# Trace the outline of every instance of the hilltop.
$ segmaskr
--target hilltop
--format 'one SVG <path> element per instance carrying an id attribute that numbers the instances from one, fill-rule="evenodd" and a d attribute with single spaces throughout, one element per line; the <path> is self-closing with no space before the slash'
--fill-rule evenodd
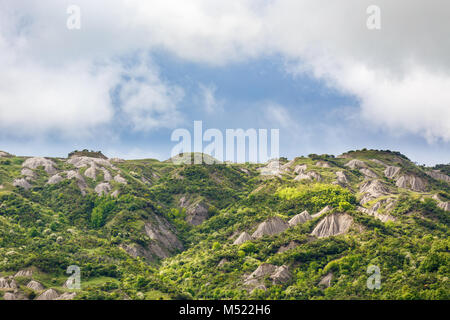
<path id="1" fill-rule="evenodd" d="M 449 258 L 450 165 L 419 166 L 398 152 L 363 149 L 338 155 L 311 155 L 290 160 L 284 158 L 264 164 L 219 163 L 209 156 L 198 154 L 182 154 L 181 160 L 193 160 L 201 155 L 201 165 L 151 159 L 135 160 L 109 159 L 99 152 L 85 150 L 72 152 L 68 158 L 21 157 L 0 151 L 0 299 L 322 299 L 449 299 Z M 380 267 L 382 282 L 381 290 L 369 290 L 366 285 L 369 265 Z M 72 265 L 79 266 L 81 271 L 81 290 L 68 289 L 66 269 Z"/>

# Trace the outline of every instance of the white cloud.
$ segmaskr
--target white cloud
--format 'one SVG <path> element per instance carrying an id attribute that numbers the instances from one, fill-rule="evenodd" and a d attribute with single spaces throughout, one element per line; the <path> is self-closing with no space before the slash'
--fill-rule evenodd
<path id="1" fill-rule="evenodd" d="M 212 84 L 208 85 L 200 84 L 199 86 L 201 98 L 201 103 L 205 112 L 209 114 L 218 113 L 222 112 L 223 110 L 224 101 L 223 100 L 219 100 L 216 98 L 216 94 L 217 88 L 216 86 Z"/>
<path id="2" fill-rule="evenodd" d="M 279 54 L 297 66 L 288 72 L 309 72 L 316 77 L 325 80 L 331 87 L 356 96 L 361 103 L 361 118 L 376 126 L 392 130 L 422 135 L 431 141 L 437 139 L 450 141 L 449 92 L 450 74 L 450 41 L 448 37 L 448 14 L 450 3 L 445 0 L 425 2 L 421 0 L 378 0 L 376 4 L 381 8 L 381 31 L 371 31 L 366 28 L 366 8 L 374 3 L 368 0 L 335 1 L 331 0 L 251 0 L 214 2 L 209 0 L 123 1 L 78 1 L 82 16 L 80 31 L 69 31 L 65 28 L 67 15 L 64 2 L 44 0 L 38 2 L 16 1 L 3 4 L 0 11 L 0 38 L 3 42 L 1 52 L 12 52 L 10 57 L 0 56 L 1 75 L 0 128 L 4 129 L 13 124 L 31 127 L 31 120 L 23 122 L 20 117 L 38 118 L 35 123 L 36 131 L 52 128 L 76 131 L 110 122 L 114 113 L 106 92 L 115 86 L 113 78 L 90 70 L 98 59 L 110 59 L 139 50 L 163 49 L 184 59 L 215 65 L 221 65 L 269 54 Z M 123 96 L 128 98 L 123 111 L 135 130 L 145 130 L 169 125 L 169 118 L 177 119 L 176 106 L 182 95 L 178 88 L 150 76 L 145 82 L 133 80 L 125 84 Z M 50 114 L 45 120 L 38 116 L 40 109 Z M 56 109 L 68 99 L 65 109 Z M 87 119 L 86 126 L 79 127 L 82 119 Z M 11 56 L 17 61 L 9 68 Z M 121 70 L 117 63 L 110 68 Z M 11 112 L 11 104 L 17 111 Z"/>

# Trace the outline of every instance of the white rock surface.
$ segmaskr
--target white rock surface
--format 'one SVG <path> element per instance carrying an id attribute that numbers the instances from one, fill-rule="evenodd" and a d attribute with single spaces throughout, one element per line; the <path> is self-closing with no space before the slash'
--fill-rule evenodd
<path id="1" fill-rule="evenodd" d="M 419 192 L 423 192 L 426 191 L 426 186 L 427 186 L 426 182 L 422 179 L 413 175 L 401 175 L 396 182 L 396 186 L 402 188 L 408 189 Z"/>
<path id="2" fill-rule="evenodd" d="M 33 157 L 35 158 L 30 158 L 24 161 L 24 162 L 21 167 L 32 169 L 34 170 L 40 167 L 44 167 L 44 170 L 49 174 L 54 174 L 57 172 L 56 168 L 56 164 L 51 160 L 45 158 L 39 157 Z"/>
<path id="3" fill-rule="evenodd" d="M 114 178 L 114 180 L 118 183 L 123 184 L 127 184 L 127 183 L 126 179 L 125 179 L 119 175 L 116 175 Z"/>
<path id="4" fill-rule="evenodd" d="M 331 206 L 327 205 L 327 206 L 323 208 L 320 212 L 317 213 L 312 215 L 311 217 L 314 219 L 321 216 L 322 215 L 332 210 L 333 208 Z"/>
<path id="5" fill-rule="evenodd" d="M 301 224 L 312 219 L 312 218 L 308 211 L 307 212 L 306 210 L 301 213 L 296 215 L 291 219 L 288 222 L 291 227 Z"/>
<path id="6" fill-rule="evenodd" d="M 52 289 L 48 289 L 38 296 L 35 300 L 56 300 L 59 296 L 58 292 L 56 290 Z"/>
<path id="7" fill-rule="evenodd" d="M 31 280 L 27 285 L 27 287 L 35 291 L 40 291 L 44 290 L 44 286 L 40 283 L 34 280 Z"/>
<path id="8" fill-rule="evenodd" d="M 385 195 L 389 194 L 389 190 L 387 186 L 386 186 L 379 180 L 372 180 L 370 181 L 366 181 L 362 183 L 360 187 L 360 191 L 363 195 L 362 199 L 360 201 L 361 204 L 364 204 L 370 201 Z"/>
<path id="9" fill-rule="evenodd" d="M 335 213 L 326 217 L 321 221 L 319 223 L 314 229 L 311 234 L 319 238 L 334 236 L 346 233 L 350 228 L 353 223 L 353 219 L 350 215 L 341 213 Z"/>
<path id="10" fill-rule="evenodd" d="M 252 240 L 252 237 L 246 232 L 242 232 L 239 236 L 233 243 L 233 245 L 239 245 Z"/>
<path id="11" fill-rule="evenodd" d="M 275 235 L 280 233 L 286 230 L 289 226 L 285 221 L 278 217 L 273 217 L 260 224 L 257 229 L 252 235 L 253 238 L 260 238 L 266 235 Z"/>
<path id="12" fill-rule="evenodd" d="M 387 178 L 393 179 L 391 178 L 393 178 L 398 174 L 401 169 L 400 167 L 394 166 L 389 166 L 385 169 L 384 174 Z"/>
<path id="13" fill-rule="evenodd" d="M 26 179 L 22 178 L 20 179 L 15 179 L 13 182 L 13 186 L 20 187 L 26 190 L 28 190 L 32 187 L 28 181 Z"/>
<path id="14" fill-rule="evenodd" d="M 430 171 L 426 172 L 428 175 L 435 179 L 445 181 L 450 183 L 450 176 L 447 175 L 443 173 L 438 170 L 432 170 L 434 171 Z"/>
<path id="15" fill-rule="evenodd" d="M 62 181 L 64 179 L 58 174 L 55 175 L 50 178 L 49 179 L 47 183 L 51 185 L 57 184 L 58 183 Z"/>
<path id="16" fill-rule="evenodd" d="M 338 171 L 337 173 L 336 171 L 337 181 L 340 185 L 342 185 L 348 184 L 348 179 L 344 172 L 342 171 Z"/>
<path id="17" fill-rule="evenodd" d="M 377 174 L 371 170 L 367 168 L 363 168 L 359 170 L 366 178 L 377 178 Z"/>
<path id="18" fill-rule="evenodd" d="M 109 183 L 100 183 L 95 187 L 95 191 L 99 196 L 106 195 L 111 191 L 111 187 Z"/>
<path id="19" fill-rule="evenodd" d="M 350 168 L 353 169 L 357 169 L 366 168 L 367 166 L 365 162 L 361 161 L 362 160 L 352 159 L 354 160 L 350 160 L 347 164 L 346 162 L 345 166 Z"/>

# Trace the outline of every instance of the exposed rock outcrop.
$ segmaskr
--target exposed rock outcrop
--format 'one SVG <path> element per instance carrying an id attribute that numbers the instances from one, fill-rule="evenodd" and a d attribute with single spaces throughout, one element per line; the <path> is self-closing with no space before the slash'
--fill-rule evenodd
<path id="1" fill-rule="evenodd" d="M 28 190 L 32 187 L 28 181 L 26 179 L 22 178 L 20 179 L 15 179 L 13 182 L 13 186 L 20 187 L 26 190 Z"/>
<path id="2" fill-rule="evenodd" d="M 267 277 L 271 280 L 273 284 L 282 284 L 288 282 L 292 279 L 292 275 L 287 266 L 284 265 L 279 267 L 271 264 L 263 263 L 251 274 L 245 279 L 244 284 L 251 287 L 255 289 L 263 285 L 262 280 Z"/>
<path id="3" fill-rule="evenodd" d="M 18 277 L 32 277 L 33 273 L 33 271 L 29 269 L 27 270 L 21 270 L 17 272 L 14 276 L 15 278 Z"/>
<path id="4" fill-rule="evenodd" d="M 74 170 L 71 170 L 66 172 L 67 176 L 67 179 L 72 180 L 70 179 L 74 179 L 77 181 L 77 185 L 84 196 L 87 185 L 84 179 L 79 172 L 78 172 Z"/>
<path id="5" fill-rule="evenodd" d="M 75 292 L 66 292 L 64 293 L 58 297 L 53 300 L 72 300 L 76 297 L 77 293 Z"/>
<path id="6" fill-rule="evenodd" d="M 23 168 L 21 171 L 22 176 L 26 177 L 30 179 L 34 179 L 36 176 L 33 170 L 32 170 L 28 168 Z"/>
<path id="7" fill-rule="evenodd" d="M 40 291 L 44 290 L 44 286 L 40 283 L 34 280 L 31 280 L 27 285 L 27 287 L 35 291 Z"/>
<path id="8" fill-rule="evenodd" d="M 233 243 L 235 245 L 239 245 L 248 241 L 251 241 L 252 239 L 252 237 L 246 232 L 242 232 L 239 236 Z"/>
<path id="9" fill-rule="evenodd" d="M 371 170 L 367 168 L 363 168 L 359 170 L 366 178 L 377 178 L 377 174 Z"/>
<path id="10" fill-rule="evenodd" d="M 337 177 L 337 180 L 338 184 L 343 185 L 349 184 L 348 183 L 348 179 L 344 172 L 343 171 L 339 171 L 335 173 Z"/>
<path id="11" fill-rule="evenodd" d="M 384 174 L 387 178 L 393 179 L 391 178 L 393 178 L 398 174 L 401 169 L 400 167 L 394 166 L 389 166 L 385 169 Z"/>
<path id="12" fill-rule="evenodd" d="M 442 202 L 438 204 L 438 207 L 446 211 L 450 211 L 450 202 Z"/>
<path id="13" fill-rule="evenodd" d="M 299 165 L 295 166 L 294 171 L 297 174 L 305 172 L 307 169 L 307 165 L 305 164 L 303 165 Z"/>
<path id="14" fill-rule="evenodd" d="M 199 225 L 205 221 L 209 216 L 208 210 L 209 206 L 204 203 L 203 201 L 199 200 L 191 202 L 185 195 L 180 200 L 180 207 L 187 209 L 186 210 L 186 221 L 193 225 Z"/>
<path id="15" fill-rule="evenodd" d="M 317 213 L 312 215 L 311 217 L 314 219 L 321 216 L 322 215 L 332 210 L 333 208 L 331 206 L 327 205 L 327 206 L 323 208 L 320 212 Z"/>
<path id="16" fill-rule="evenodd" d="M 315 165 L 319 167 L 326 168 L 331 168 L 331 166 L 328 162 L 322 161 L 318 161 Z"/>
<path id="17" fill-rule="evenodd" d="M 302 172 L 300 172 L 298 176 L 294 178 L 295 181 L 308 180 L 312 180 L 321 181 L 322 179 L 321 175 L 318 173 L 314 171 L 310 171 L 306 173 Z"/>
<path id="18" fill-rule="evenodd" d="M 95 191 L 99 196 L 106 195 L 111 191 L 111 185 L 108 183 L 100 183 L 95 187 Z"/>
<path id="19" fill-rule="evenodd" d="M 301 224 L 312 219 L 311 215 L 306 210 L 301 213 L 296 215 L 291 219 L 288 221 L 290 227 L 294 226 L 298 224 Z"/>
<path id="20" fill-rule="evenodd" d="M 127 184 L 127 180 L 120 176 L 121 175 L 117 175 L 114 177 L 114 181 L 116 181 L 118 183 L 123 184 Z"/>
<path id="21" fill-rule="evenodd" d="M 51 185 L 57 184 L 63 180 L 63 179 L 59 174 L 55 174 L 57 175 L 54 175 L 49 179 L 47 183 Z"/>
<path id="22" fill-rule="evenodd" d="M 144 226 L 145 232 L 153 241 L 149 246 L 150 251 L 154 252 L 161 259 L 169 257 L 174 251 L 179 250 L 184 250 L 183 245 L 176 235 L 171 227 L 168 222 L 164 219 L 158 216 L 154 216 L 155 222 L 147 222 Z"/>
<path id="23" fill-rule="evenodd" d="M 55 300 L 59 297 L 59 293 L 56 290 L 52 289 L 48 289 L 38 296 L 35 300 Z"/>
<path id="24" fill-rule="evenodd" d="M 56 164 L 51 160 L 45 158 L 39 157 L 33 157 L 35 158 L 30 158 L 24 161 L 24 162 L 21 167 L 32 169 L 34 170 L 40 167 L 44 167 L 44 169 L 47 173 L 52 175 L 56 173 L 57 172 L 56 168 Z"/>
<path id="25" fill-rule="evenodd" d="M 426 182 L 422 179 L 416 176 L 412 175 L 403 175 L 398 178 L 398 179 L 396 183 L 396 186 L 402 188 L 408 189 L 419 192 L 423 192 L 427 190 L 427 186 Z"/>
<path id="26" fill-rule="evenodd" d="M 345 166 L 350 168 L 353 169 L 357 169 L 366 168 L 367 166 L 365 162 L 361 161 L 362 160 L 352 159 L 354 160 L 350 160 L 347 164 L 346 162 Z"/>
<path id="27" fill-rule="evenodd" d="M 279 162 L 280 161 L 276 159 L 268 162 L 268 164 L 264 167 L 259 168 L 257 169 L 260 173 L 262 175 L 268 176 L 272 176 L 281 177 L 281 172 L 282 174 L 281 167 Z"/>
<path id="28" fill-rule="evenodd" d="M 361 204 L 364 204 L 372 200 L 380 197 L 389 194 L 389 190 L 387 186 L 386 186 L 379 180 L 372 180 L 370 181 L 366 181 L 362 183 L 360 187 L 360 191 L 363 195 L 362 199 L 360 201 Z"/>
<path id="29" fill-rule="evenodd" d="M 275 235 L 280 233 L 286 230 L 289 226 L 285 221 L 278 217 L 273 217 L 260 224 L 257 229 L 252 235 L 253 238 L 260 238 L 266 235 Z"/>
<path id="30" fill-rule="evenodd" d="M 333 275 L 331 272 L 324 276 L 319 283 L 319 287 L 320 286 L 327 288 L 330 287 L 333 276 Z"/>
<path id="31" fill-rule="evenodd" d="M 348 232 L 353 222 L 353 219 L 349 214 L 335 213 L 326 217 L 321 221 L 319 223 L 314 229 L 311 234 L 319 238 L 334 236 Z"/>
<path id="32" fill-rule="evenodd" d="M 426 172 L 429 176 L 435 179 L 444 181 L 450 183 L 450 176 L 447 175 L 443 173 L 438 170 L 434 170 Z"/>
<path id="33" fill-rule="evenodd" d="M 283 266 L 278 267 L 272 275 L 271 273 L 270 279 L 272 279 L 273 283 L 276 284 L 281 284 L 286 283 L 290 281 L 292 277 L 292 275 L 287 266 L 283 265 Z"/>

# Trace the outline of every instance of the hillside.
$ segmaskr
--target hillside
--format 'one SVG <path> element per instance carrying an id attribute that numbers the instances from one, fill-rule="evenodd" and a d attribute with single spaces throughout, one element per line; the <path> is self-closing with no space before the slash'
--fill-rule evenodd
<path id="1" fill-rule="evenodd" d="M 102 153 L 84 150 L 71 153 L 68 158 L 36 158 L 15 156 L 0 150 L 0 299 L 322 299 L 450 299 L 450 237 L 450 186 L 449 165 L 439 165 L 433 168 L 418 166 L 398 152 L 371 150 L 352 151 L 337 157 L 329 155 L 311 155 L 290 160 L 281 159 L 279 169 L 272 164 L 175 164 L 171 161 L 107 159 Z M 369 290 L 366 285 L 369 265 L 378 266 L 381 274 L 381 289 Z M 81 269 L 81 289 L 69 289 L 66 282 L 70 276 L 65 270 L 73 264 Z"/>

